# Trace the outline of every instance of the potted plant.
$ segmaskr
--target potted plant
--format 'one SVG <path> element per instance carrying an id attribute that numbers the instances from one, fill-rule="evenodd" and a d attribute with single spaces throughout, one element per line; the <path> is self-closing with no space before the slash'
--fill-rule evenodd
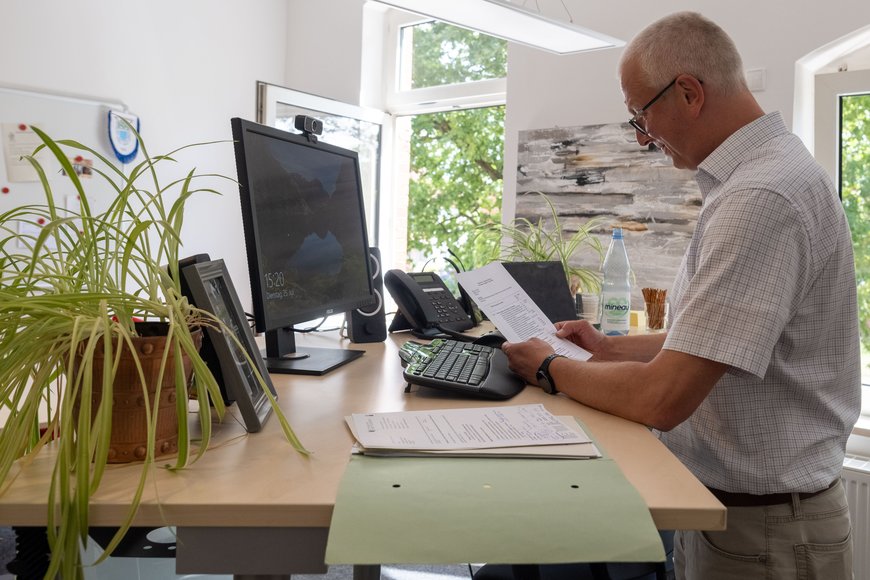
<path id="1" fill-rule="evenodd" d="M 51 551 L 47 577 L 82 577 L 80 550 L 87 537 L 89 500 L 98 488 L 107 463 L 120 459 L 110 440 L 113 429 L 112 412 L 122 406 L 113 390 L 130 389 L 142 408 L 142 441 L 131 458 L 142 466 L 127 518 L 99 561 L 108 556 L 127 531 L 136 515 L 148 474 L 161 454 L 175 454 L 173 469 L 181 469 L 200 458 L 208 447 L 213 413 L 208 403 L 198 405 L 199 441 L 193 446 L 188 435 L 188 396 L 213 403 L 213 412 L 221 419 L 226 411 L 217 383 L 199 353 L 199 338 L 204 327 L 218 328 L 237 340 L 219 318 L 190 304 L 180 291 L 178 263 L 185 202 L 196 193 L 218 193 L 213 189 L 195 187 L 199 175 L 194 171 L 165 185 L 158 177 L 157 166 L 175 162 L 174 156 L 188 145 L 165 155 L 150 157 L 140 139 L 143 160 L 125 173 L 97 151 L 74 141 L 56 141 L 34 126 L 43 144 L 28 158 L 41 181 L 46 203 L 15 208 L 0 215 L 0 407 L 8 416 L 0 431 L 0 493 L 11 482 L 14 465 L 37 453 L 49 453 L 54 458 L 53 479 L 47 502 L 47 535 Z M 74 160 L 78 154 L 98 160 L 87 172 L 111 185 L 113 196 L 106 209 L 96 212 Z M 57 192 L 63 189 L 47 171 L 48 163 L 59 164 L 66 183 L 71 184 L 79 201 L 77 209 L 65 209 Z M 289 441 L 302 453 L 303 448 L 260 378 Z M 172 419 L 169 436 L 164 432 L 167 419 Z M 40 410 L 47 415 L 47 422 L 40 423 Z"/>
<path id="2" fill-rule="evenodd" d="M 604 218 L 592 218 L 583 223 L 573 235 L 565 231 L 553 202 L 542 192 L 534 192 L 541 196 L 549 210 L 549 220 L 542 217 L 535 222 L 525 218 L 515 218 L 511 224 L 492 223 L 484 226 L 485 231 L 494 231 L 502 236 L 500 259 L 507 261 L 560 261 L 564 269 L 572 295 L 582 292 L 599 293 L 601 285 L 600 265 L 604 255 L 604 250 L 599 239 L 592 235 L 593 231 L 604 223 Z M 594 268 L 579 266 L 572 261 L 583 250 L 592 252 L 598 257 L 598 267 Z"/>

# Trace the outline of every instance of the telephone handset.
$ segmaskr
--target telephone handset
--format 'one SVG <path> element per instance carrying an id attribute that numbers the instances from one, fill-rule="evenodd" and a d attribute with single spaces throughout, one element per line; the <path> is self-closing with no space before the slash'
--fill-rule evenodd
<path id="1" fill-rule="evenodd" d="M 396 269 L 385 272 L 384 284 L 397 304 L 399 309 L 390 326 L 390 332 L 410 328 L 416 335 L 428 338 L 432 338 L 443 335 L 445 331 L 460 332 L 473 328 L 475 324 L 438 275 L 431 272 L 421 272 L 407 273 Z"/>

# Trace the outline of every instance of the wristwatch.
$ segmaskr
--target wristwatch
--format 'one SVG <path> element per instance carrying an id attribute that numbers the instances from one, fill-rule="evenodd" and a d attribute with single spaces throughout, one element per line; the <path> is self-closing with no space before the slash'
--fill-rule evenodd
<path id="1" fill-rule="evenodd" d="M 550 376 L 549 367 L 551 363 L 555 358 L 562 357 L 564 358 L 564 355 L 554 353 L 547 356 L 541 364 L 536 373 L 536 380 L 544 392 L 554 395 L 558 393 L 551 375 Z"/>

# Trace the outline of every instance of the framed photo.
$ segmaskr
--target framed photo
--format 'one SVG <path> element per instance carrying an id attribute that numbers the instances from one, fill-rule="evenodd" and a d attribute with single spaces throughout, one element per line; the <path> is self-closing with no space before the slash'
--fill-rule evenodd
<path id="1" fill-rule="evenodd" d="M 234 399 L 242 415 L 247 432 L 258 432 L 273 409 L 245 354 L 247 353 L 273 396 L 277 396 L 234 287 L 223 260 L 214 260 L 191 264 L 182 268 L 181 274 L 197 307 L 212 313 L 234 332 L 241 346 L 234 340 L 218 329 L 208 328 L 207 333 L 219 361 L 224 390 L 230 398 Z"/>

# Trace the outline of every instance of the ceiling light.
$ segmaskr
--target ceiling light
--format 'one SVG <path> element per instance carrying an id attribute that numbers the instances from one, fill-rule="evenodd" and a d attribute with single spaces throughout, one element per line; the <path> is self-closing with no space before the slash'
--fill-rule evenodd
<path id="1" fill-rule="evenodd" d="M 562 21 L 546 17 L 539 12 L 512 3 L 507 0 L 375 0 L 381 3 L 462 27 L 521 44 L 559 54 L 568 54 L 625 45 L 623 41 L 576 25 L 572 22 Z"/>

